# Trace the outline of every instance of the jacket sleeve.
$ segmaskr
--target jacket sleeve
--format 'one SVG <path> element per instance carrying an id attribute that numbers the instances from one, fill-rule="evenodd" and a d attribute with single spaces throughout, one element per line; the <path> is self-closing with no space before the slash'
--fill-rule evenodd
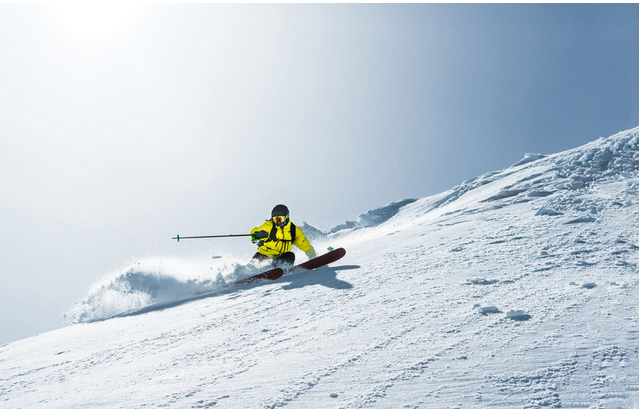
<path id="1" fill-rule="evenodd" d="M 272 222 L 268 221 L 267 221 L 258 227 L 253 227 L 255 228 L 251 229 L 250 234 L 252 235 L 256 232 L 261 230 L 265 230 L 269 234 L 272 228 Z"/>
<path id="2" fill-rule="evenodd" d="M 296 226 L 296 236 L 294 241 L 293 244 L 301 250 L 306 253 L 307 252 L 311 249 L 313 249 L 313 247 L 307 239 L 304 234 L 300 228 Z"/>

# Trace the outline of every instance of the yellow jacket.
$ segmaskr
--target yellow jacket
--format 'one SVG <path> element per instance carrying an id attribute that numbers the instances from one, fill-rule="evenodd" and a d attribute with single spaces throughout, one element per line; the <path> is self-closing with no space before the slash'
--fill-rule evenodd
<path id="1" fill-rule="evenodd" d="M 275 226 L 271 219 L 258 227 L 254 227 L 249 234 L 253 234 L 258 231 L 263 230 L 269 233 L 269 237 L 263 240 L 263 244 L 258 248 L 258 252 L 269 257 L 274 258 L 278 257 L 287 252 L 291 251 L 293 244 L 305 253 L 314 248 L 309 242 L 300 228 L 295 225 L 295 239 L 292 240 L 291 228 L 293 224 L 290 221 L 282 228 Z"/>

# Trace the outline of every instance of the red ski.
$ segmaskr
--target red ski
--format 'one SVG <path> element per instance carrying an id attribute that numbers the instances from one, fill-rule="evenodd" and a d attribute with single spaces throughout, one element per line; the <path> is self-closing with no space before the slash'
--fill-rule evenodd
<path id="1" fill-rule="evenodd" d="M 312 270 L 317 268 L 331 263 L 343 258 L 347 251 L 343 248 L 337 248 L 327 253 L 317 257 L 313 259 L 292 267 L 286 271 L 286 274 L 302 269 L 305 270 Z"/>

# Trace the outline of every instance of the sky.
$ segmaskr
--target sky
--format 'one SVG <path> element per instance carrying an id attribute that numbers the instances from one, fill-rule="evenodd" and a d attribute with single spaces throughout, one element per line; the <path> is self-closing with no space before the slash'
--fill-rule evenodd
<path id="1" fill-rule="evenodd" d="M 249 260 L 255 250 L 248 240 L 230 239 L 175 243 L 173 235 L 243 234 L 267 219 L 274 204 L 288 204 L 292 220 L 327 230 L 366 211 L 406 198 L 419 198 L 442 192 L 469 178 L 509 166 L 529 152 L 551 154 L 639 125 L 639 24 L 639 5 L 409 4 L 305 4 L 51 5 L 1 4 L 0 15 L 0 345 L 63 326 L 60 313 L 85 294 L 95 279 L 147 257 L 207 257 L 219 255 Z"/>

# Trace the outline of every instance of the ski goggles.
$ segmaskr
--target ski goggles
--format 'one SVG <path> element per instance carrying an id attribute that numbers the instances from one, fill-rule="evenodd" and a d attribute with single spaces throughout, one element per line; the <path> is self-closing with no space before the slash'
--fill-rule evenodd
<path id="1" fill-rule="evenodd" d="M 274 223 L 279 224 L 285 223 L 286 220 L 288 220 L 288 216 L 276 216 L 272 218 L 272 219 Z"/>

